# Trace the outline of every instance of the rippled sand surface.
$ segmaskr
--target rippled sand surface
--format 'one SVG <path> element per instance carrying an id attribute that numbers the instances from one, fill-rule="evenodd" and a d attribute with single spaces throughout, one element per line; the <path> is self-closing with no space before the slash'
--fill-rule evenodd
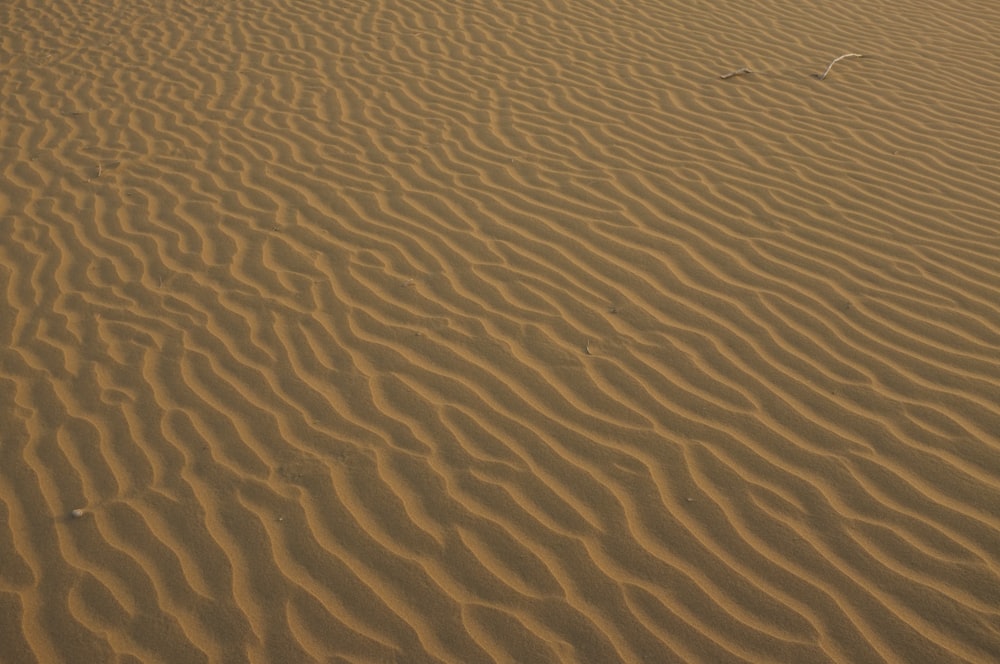
<path id="1" fill-rule="evenodd" d="M 0 662 L 376 662 L 935 663 L 1000 661 L 1000 154 L 999 4 L 993 0 L 797 1 L 180 0 L 6 0 L 0 12 Z"/>

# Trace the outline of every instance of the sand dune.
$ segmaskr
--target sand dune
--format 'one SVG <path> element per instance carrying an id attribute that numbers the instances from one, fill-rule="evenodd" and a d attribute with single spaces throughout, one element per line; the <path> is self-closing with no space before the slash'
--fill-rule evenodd
<path id="1" fill-rule="evenodd" d="M 0 662 L 992 662 L 1000 659 L 1000 90 L 995 68 L 1000 8 L 995 2 L 705 2 L 277 1 L 13 0 L 0 6 L 0 340 Z"/>

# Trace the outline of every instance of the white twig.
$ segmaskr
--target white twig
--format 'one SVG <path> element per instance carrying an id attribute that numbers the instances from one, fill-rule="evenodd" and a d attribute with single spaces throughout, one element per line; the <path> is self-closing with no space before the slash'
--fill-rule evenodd
<path id="1" fill-rule="evenodd" d="M 743 68 L 724 74 L 719 77 L 722 79 L 728 79 L 739 75 L 750 74 L 752 73 L 751 69 L 747 67 L 743 67 Z"/>
<path id="2" fill-rule="evenodd" d="M 836 63 L 846 58 L 853 57 L 859 57 L 857 58 L 865 57 L 861 54 L 855 53 L 847 53 L 836 58 L 831 62 L 827 68 L 822 74 L 818 75 L 818 80 L 824 80 L 831 70 Z"/>

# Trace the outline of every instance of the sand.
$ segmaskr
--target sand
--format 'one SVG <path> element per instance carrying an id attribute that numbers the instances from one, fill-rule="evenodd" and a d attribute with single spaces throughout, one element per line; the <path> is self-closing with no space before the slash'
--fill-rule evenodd
<path id="1" fill-rule="evenodd" d="M 0 7 L 0 662 L 479 662 L 931 663 L 1000 661 L 1000 3 L 993 1 L 605 0 L 163 0 L 7 0 Z"/>

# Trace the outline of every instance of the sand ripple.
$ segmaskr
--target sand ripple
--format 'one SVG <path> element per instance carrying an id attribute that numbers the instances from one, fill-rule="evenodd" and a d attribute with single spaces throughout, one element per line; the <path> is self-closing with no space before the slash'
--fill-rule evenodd
<path id="1" fill-rule="evenodd" d="M 1000 657 L 1000 182 L 998 88 L 990 59 L 1000 21 L 996 3 L 805 3 L 571 2 L 420 2 L 15 0 L 0 7 L 0 332 L 3 372 L 0 382 L 0 660 L 15 662 L 987 662 Z M 838 63 L 823 82 L 812 76 L 847 51 L 867 56 Z M 745 66 L 754 73 L 723 80 L 718 76 Z"/>

